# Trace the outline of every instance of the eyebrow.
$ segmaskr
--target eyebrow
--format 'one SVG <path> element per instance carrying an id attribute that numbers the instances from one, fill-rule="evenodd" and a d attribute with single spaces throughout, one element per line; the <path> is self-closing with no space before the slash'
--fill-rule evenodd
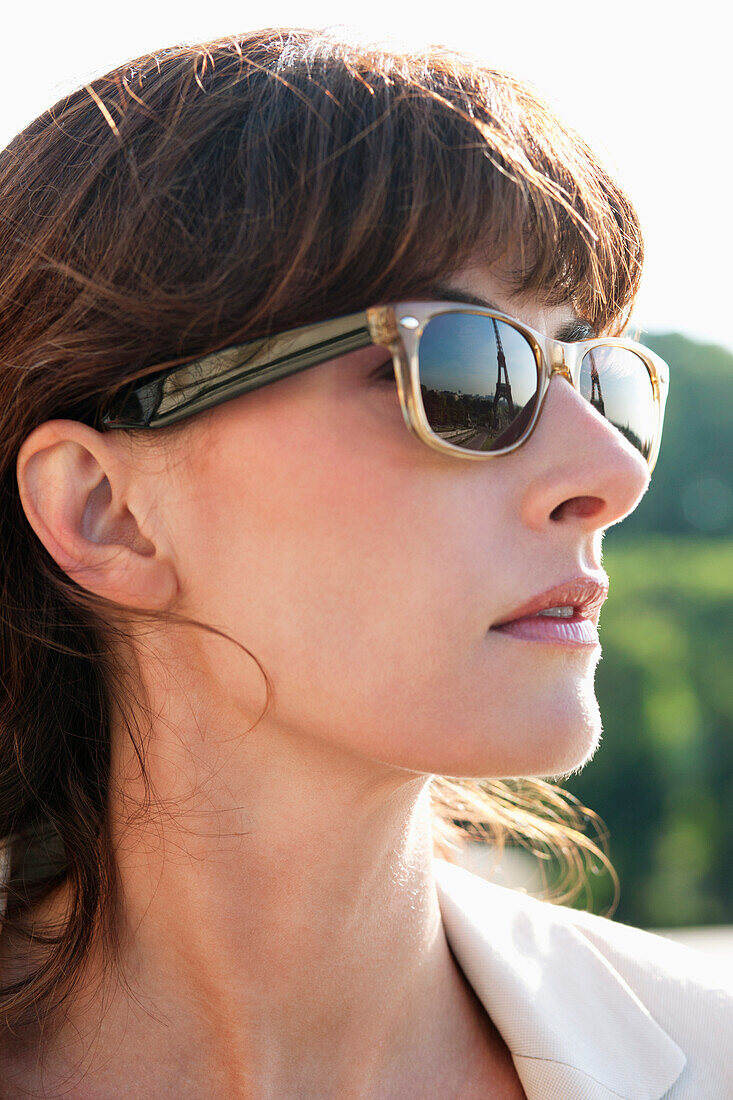
<path id="1" fill-rule="evenodd" d="M 495 310 L 499 312 L 505 312 L 493 303 L 483 297 L 468 292 L 438 284 L 431 287 L 428 292 L 430 296 L 438 300 L 469 304 Z M 594 334 L 593 327 L 586 321 L 580 318 L 575 318 L 561 325 L 554 338 L 564 342 L 576 342 L 592 338 Z"/>

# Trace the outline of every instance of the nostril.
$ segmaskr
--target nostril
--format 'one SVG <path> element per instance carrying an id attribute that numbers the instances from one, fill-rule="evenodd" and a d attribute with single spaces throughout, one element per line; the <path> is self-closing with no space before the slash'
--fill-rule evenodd
<path id="1" fill-rule="evenodd" d="M 592 518 L 601 513 L 605 507 L 604 499 L 596 496 L 584 495 L 569 498 L 553 509 L 550 515 L 551 519 L 557 521 L 568 518 Z"/>

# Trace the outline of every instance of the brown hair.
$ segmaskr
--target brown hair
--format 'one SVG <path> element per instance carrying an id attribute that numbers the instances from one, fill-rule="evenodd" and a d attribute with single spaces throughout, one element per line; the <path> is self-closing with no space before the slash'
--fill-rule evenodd
<path id="1" fill-rule="evenodd" d="M 43 947 L 35 968 L 0 987 L 0 1017 L 9 1028 L 51 1013 L 68 996 L 100 928 L 113 945 L 114 856 L 106 829 L 112 707 L 120 708 L 144 770 L 138 722 L 143 702 L 113 656 L 114 633 L 103 603 L 70 580 L 35 538 L 20 503 L 14 465 L 20 445 L 32 429 L 49 418 L 70 417 L 93 423 L 108 393 L 155 364 L 178 362 L 264 333 L 424 293 L 434 281 L 479 255 L 489 262 L 513 256 L 515 288 L 571 302 L 598 331 L 620 332 L 637 289 L 643 255 L 639 226 L 632 206 L 586 147 L 523 82 L 440 48 L 417 54 L 354 43 L 310 30 L 265 30 L 191 47 L 172 47 L 131 61 L 61 100 L 17 135 L 0 156 L 0 461 L 0 586 L 0 843 L 10 859 L 2 940 Z M 608 860 L 582 832 L 591 816 L 566 793 L 544 781 L 471 781 L 434 778 L 435 852 L 449 859 L 458 835 L 486 835 L 501 844 L 508 835 L 545 852 L 567 846 L 578 871 L 580 854 Z M 52 934 L 33 921 L 34 906 L 65 882 L 73 899 L 64 927 Z M 564 901 L 578 893 L 570 874 L 554 895 Z"/>

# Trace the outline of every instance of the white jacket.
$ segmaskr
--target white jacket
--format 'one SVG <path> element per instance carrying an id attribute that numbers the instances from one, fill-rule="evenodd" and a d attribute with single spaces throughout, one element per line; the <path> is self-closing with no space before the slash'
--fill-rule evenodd
<path id="1" fill-rule="evenodd" d="M 701 952 L 632 926 L 534 898 L 519 891 L 495 884 L 437 857 L 433 863 L 444 928 L 453 954 L 508 1046 L 528 1100 L 733 1100 L 733 974 Z"/>

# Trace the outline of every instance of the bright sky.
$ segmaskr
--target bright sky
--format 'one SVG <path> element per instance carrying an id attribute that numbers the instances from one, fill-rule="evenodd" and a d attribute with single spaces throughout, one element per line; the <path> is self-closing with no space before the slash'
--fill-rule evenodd
<path id="1" fill-rule="evenodd" d="M 522 0 L 514 4 L 435 3 L 431 0 L 371 0 L 366 6 L 327 0 L 270 0 L 262 7 L 222 0 L 191 3 L 162 0 L 129 0 L 123 5 L 104 5 L 83 0 L 41 9 L 37 4 L 13 5 L 0 19 L 4 47 L 0 83 L 0 145 L 69 90 L 139 54 L 179 42 L 189 43 L 266 26 L 314 26 L 346 24 L 377 38 L 388 36 L 411 43 L 438 42 L 464 51 L 533 82 L 567 122 L 579 130 L 627 189 L 640 214 L 647 244 L 646 270 L 635 316 L 644 330 L 674 330 L 733 348 L 730 263 L 733 247 L 730 195 L 733 163 L 730 136 L 729 34 L 721 22 L 725 7 L 710 0 L 699 0 L 693 7 L 642 0 L 602 4 L 595 0 Z"/>

